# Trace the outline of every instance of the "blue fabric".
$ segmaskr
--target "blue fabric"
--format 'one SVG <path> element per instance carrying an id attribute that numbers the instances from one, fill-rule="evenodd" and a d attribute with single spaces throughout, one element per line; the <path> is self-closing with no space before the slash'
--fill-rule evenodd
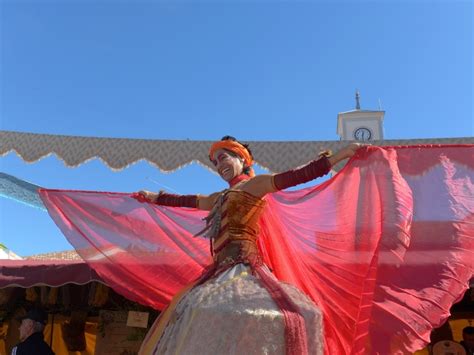
<path id="1" fill-rule="evenodd" d="M 33 207 L 46 211 L 46 209 L 37 191 L 40 186 L 36 185 L 20 179 L 8 174 L 0 172 L 0 196 L 6 197 Z"/>

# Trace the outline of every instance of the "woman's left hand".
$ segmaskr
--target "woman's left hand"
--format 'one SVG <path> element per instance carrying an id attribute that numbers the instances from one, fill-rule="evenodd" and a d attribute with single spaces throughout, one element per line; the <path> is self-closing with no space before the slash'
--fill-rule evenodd
<path id="1" fill-rule="evenodd" d="M 331 165 L 335 165 L 336 164 L 340 161 L 351 157 L 355 154 L 357 150 L 361 148 L 362 147 L 367 146 L 370 144 L 358 143 L 351 143 L 339 151 L 331 157 L 329 158 Z"/>
<path id="2" fill-rule="evenodd" d="M 341 152 L 344 157 L 343 159 L 352 157 L 356 152 L 356 151 L 362 147 L 369 145 L 370 144 L 356 143 L 352 143 L 350 144 L 341 150 Z"/>

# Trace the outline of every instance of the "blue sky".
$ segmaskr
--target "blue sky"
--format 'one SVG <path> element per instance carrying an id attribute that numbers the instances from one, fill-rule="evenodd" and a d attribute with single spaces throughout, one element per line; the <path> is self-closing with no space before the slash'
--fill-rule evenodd
<path id="1" fill-rule="evenodd" d="M 24 1 L 0 0 L 0 129 L 27 132 L 93 136 L 164 139 L 217 139 L 229 133 L 243 140 L 336 140 L 336 117 L 338 112 L 353 109 L 355 88 L 360 89 L 362 109 L 379 109 L 379 100 L 386 113 L 384 127 L 386 139 L 399 139 L 473 136 L 473 4 L 469 1 L 162 1 Z M 12 154 L 0 158 L 0 170 L 43 186 L 57 188 L 118 191 L 157 190 L 165 186 L 182 193 L 206 193 L 225 187 L 218 177 L 193 164 L 172 174 L 163 174 L 142 161 L 120 172 L 112 172 L 96 159 L 72 170 L 52 156 L 31 165 Z M 0 197 L 0 241 L 21 255 L 68 249 L 69 245 L 45 213 Z"/>

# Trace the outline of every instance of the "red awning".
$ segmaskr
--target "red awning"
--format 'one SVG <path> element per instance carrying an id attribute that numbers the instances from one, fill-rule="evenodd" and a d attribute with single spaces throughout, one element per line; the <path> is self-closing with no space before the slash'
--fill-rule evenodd
<path id="1" fill-rule="evenodd" d="M 25 288 L 33 286 L 50 286 L 57 287 L 68 283 L 83 284 L 94 281 L 98 281 L 103 282 L 94 270 L 91 269 L 85 262 L 77 260 L 70 261 L 56 260 L 47 261 L 41 260 L 0 260 L 0 288 L 11 287 L 21 287 Z"/>

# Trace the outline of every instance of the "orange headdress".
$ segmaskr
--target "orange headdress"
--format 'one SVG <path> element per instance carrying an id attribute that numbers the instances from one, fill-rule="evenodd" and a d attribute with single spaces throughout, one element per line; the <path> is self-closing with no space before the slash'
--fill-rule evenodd
<path id="1" fill-rule="evenodd" d="M 223 141 L 218 141 L 213 144 L 210 149 L 209 154 L 210 159 L 214 161 L 214 153 L 220 149 L 224 149 L 232 152 L 236 154 L 244 160 L 245 167 L 249 167 L 249 176 L 251 177 L 256 176 L 252 167 L 251 167 L 253 163 L 253 159 L 247 148 L 243 146 L 243 145 L 236 141 L 228 140 L 221 140 Z"/>

